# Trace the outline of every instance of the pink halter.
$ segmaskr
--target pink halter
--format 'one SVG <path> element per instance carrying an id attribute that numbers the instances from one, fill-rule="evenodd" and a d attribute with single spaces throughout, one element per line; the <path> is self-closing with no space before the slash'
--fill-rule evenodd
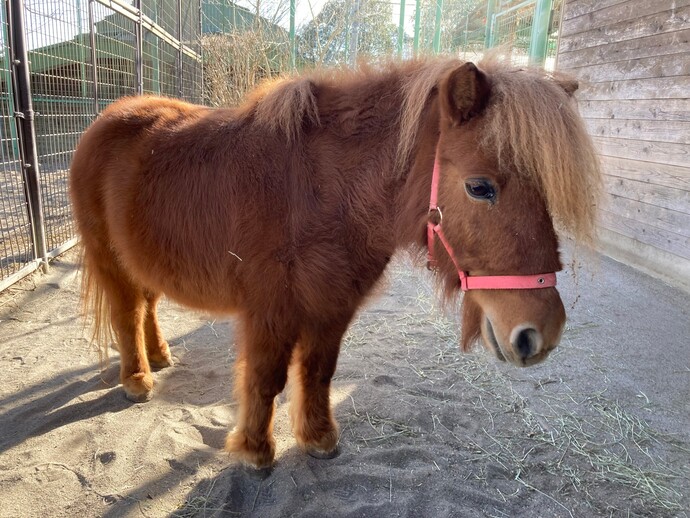
<path id="1" fill-rule="evenodd" d="M 477 289 L 534 289 L 552 287 L 556 286 L 557 281 L 555 272 L 534 275 L 490 276 L 471 276 L 459 267 L 454 251 L 445 236 L 441 227 L 442 219 L 442 213 L 437 204 L 440 174 L 440 165 L 437 151 L 434 163 L 432 179 L 429 213 L 437 212 L 439 216 L 438 223 L 433 223 L 430 218 L 427 224 L 428 267 L 433 268 L 436 263 L 433 254 L 435 236 L 437 235 L 448 253 L 458 272 L 462 291 Z"/>

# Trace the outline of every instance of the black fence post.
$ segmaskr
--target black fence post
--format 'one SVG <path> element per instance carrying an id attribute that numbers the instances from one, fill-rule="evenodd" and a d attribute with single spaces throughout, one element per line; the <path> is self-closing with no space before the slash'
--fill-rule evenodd
<path id="1" fill-rule="evenodd" d="M 12 62 L 14 89 L 15 118 L 19 136 L 22 173 L 30 220 L 35 259 L 41 261 L 44 271 L 48 270 L 48 259 L 40 181 L 40 171 L 36 141 L 35 122 L 32 101 L 30 75 L 30 65 L 26 43 L 24 17 L 24 0 L 9 0 L 7 4 L 8 24 L 10 36 L 10 51 Z"/>

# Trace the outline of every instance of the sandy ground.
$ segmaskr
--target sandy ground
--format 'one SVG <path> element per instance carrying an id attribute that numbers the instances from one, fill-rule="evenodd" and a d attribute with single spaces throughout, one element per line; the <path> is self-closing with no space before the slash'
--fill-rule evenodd
<path id="1" fill-rule="evenodd" d="M 128 403 L 117 383 L 118 356 L 114 351 L 110 367 L 99 373 L 97 354 L 89 348 L 78 312 L 79 280 L 73 251 L 56 260 L 50 274 L 26 279 L 0 296 L 0 517 L 93 516 L 258 516 L 563 517 L 586 516 L 689 516 L 690 501 L 690 296 L 603 257 L 594 274 L 580 271 L 576 285 L 571 271 L 558 275 L 562 294 L 570 313 L 563 343 L 544 365 L 522 370 L 498 363 L 481 350 L 465 356 L 458 351 L 458 322 L 436 310 L 429 274 L 399 259 L 391 268 L 381 294 L 362 311 L 343 344 L 333 390 L 335 412 L 342 428 L 339 457 L 321 461 L 301 453 L 290 434 L 285 398 L 281 394 L 276 419 L 277 463 L 272 471 L 257 472 L 237 465 L 221 448 L 236 411 L 231 396 L 234 334 L 231 321 L 212 320 L 164 301 L 160 310 L 162 325 L 178 364 L 157 374 L 155 399 L 145 404 Z"/>

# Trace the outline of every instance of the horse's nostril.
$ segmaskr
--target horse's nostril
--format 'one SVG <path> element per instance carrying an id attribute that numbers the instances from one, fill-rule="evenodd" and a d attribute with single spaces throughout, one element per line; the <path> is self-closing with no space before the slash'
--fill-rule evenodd
<path id="1" fill-rule="evenodd" d="M 517 354 L 518 354 L 520 358 L 524 360 L 530 357 L 537 351 L 539 343 L 539 332 L 535 329 L 531 328 L 527 328 L 521 330 L 517 335 L 513 345 Z"/>

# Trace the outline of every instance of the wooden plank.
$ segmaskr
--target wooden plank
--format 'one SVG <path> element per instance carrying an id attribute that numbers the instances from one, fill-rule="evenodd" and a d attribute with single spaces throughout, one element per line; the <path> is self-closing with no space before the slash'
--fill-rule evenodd
<path id="1" fill-rule="evenodd" d="M 684 53 L 666 55 L 662 57 L 658 56 L 643 58 L 635 58 L 627 60 L 590 65 L 576 69 L 578 78 L 589 83 L 596 83 L 617 80 L 628 80 L 661 77 L 669 77 L 690 75 L 690 58 Z"/>
<path id="2" fill-rule="evenodd" d="M 647 120 L 646 121 L 617 119 L 586 119 L 585 122 L 590 134 L 602 137 L 611 137 L 660 142 L 690 144 L 690 121 L 669 121 Z"/>
<path id="3" fill-rule="evenodd" d="M 655 277 L 663 279 L 669 284 L 680 288 L 690 293 L 690 258 L 684 258 L 661 250 L 600 226 L 599 228 L 597 248 L 606 254 L 621 262 L 631 265 Z"/>
<path id="4" fill-rule="evenodd" d="M 633 156 L 624 158 L 613 157 L 609 156 L 602 156 L 601 159 L 602 166 L 605 173 L 611 176 L 620 177 L 640 182 L 657 185 L 679 190 L 690 191 L 690 167 L 682 167 L 643 161 L 637 159 Z M 684 212 L 690 212 L 690 207 L 687 207 Z"/>
<path id="5" fill-rule="evenodd" d="M 654 227 L 642 222 L 636 221 L 614 213 L 604 210 L 600 210 L 600 223 L 604 227 L 641 242 L 667 252 L 674 254 L 683 258 L 690 258 L 690 238 L 676 234 L 672 232 Z"/>
<path id="6" fill-rule="evenodd" d="M 679 30 L 652 35 L 594 47 L 588 47 L 572 51 L 565 51 L 563 45 L 559 48 L 558 61 L 559 70 L 566 71 L 599 63 L 605 63 L 672 54 L 690 53 L 690 27 Z"/>
<path id="7" fill-rule="evenodd" d="M 621 3 L 627 2 L 629 0 L 566 0 L 565 2 L 563 19 L 566 20 L 587 14 L 597 10 Z"/>
<path id="8" fill-rule="evenodd" d="M 664 171 L 663 166 L 669 165 L 683 168 L 687 168 L 690 163 L 690 147 L 684 144 L 680 144 L 613 138 L 604 138 L 593 136 L 592 139 L 602 155 L 613 157 L 618 157 L 626 159 L 631 158 L 642 161 L 643 160 L 648 164 L 652 163 L 658 165 L 660 171 Z"/>
<path id="9" fill-rule="evenodd" d="M 604 177 L 604 182 L 607 192 L 614 195 L 684 213 L 687 213 L 690 206 L 690 192 L 659 185 L 652 184 L 606 174 Z"/>
<path id="10" fill-rule="evenodd" d="M 579 113 L 586 119 L 626 119 L 672 121 L 690 121 L 690 99 L 667 99 L 662 101 L 657 99 L 645 100 L 588 100 L 578 102 Z"/>
<path id="11" fill-rule="evenodd" d="M 576 34 L 567 36 L 562 36 L 560 40 L 560 47 L 563 52 L 568 52 L 580 49 L 640 38 L 662 33 L 675 31 L 687 28 L 690 17 L 690 5 L 673 11 L 667 11 L 652 15 L 639 18 L 633 23 L 626 21 L 615 23 Z"/>
<path id="12" fill-rule="evenodd" d="M 615 195 L 610 195 L 610 200 L 608 204 L 605 208 L 612 213 L 637 221 L 658 229 L 668 231 L 679 235 L 683 237 L 690 238 L 690 214 L 669 210 L 665 208 L 639 202 Z"/>
<path id="13" fill-rule="evenodd" d="M 613 81 L 589 84 L 582 82 L 576 96 L 580 100 L 604 100 L 615 99 L 619 100 L 634 99 L 679 99 L 687 98 L 690 91 L 690 76 L 678 76 L 671 78 L 651 78 L 626 81 Z"/>
<path id="14" fill-rule="evenodd" d="M 626 2 L 595 10 L 577 17 L 571 18 L 564 22 L 561 36 L 565 37 L 603 27 L 616 23 L 626 23 L 633 26 L 638 19 L 662 13 L 672 13 L 682 8 L 690 5 L 690 0 L 676 0 L 672 2 L 655 0 L 633 0 Z"/>

